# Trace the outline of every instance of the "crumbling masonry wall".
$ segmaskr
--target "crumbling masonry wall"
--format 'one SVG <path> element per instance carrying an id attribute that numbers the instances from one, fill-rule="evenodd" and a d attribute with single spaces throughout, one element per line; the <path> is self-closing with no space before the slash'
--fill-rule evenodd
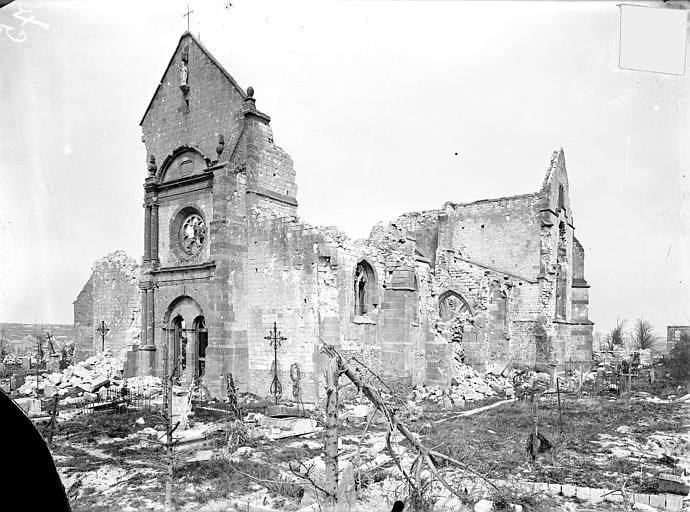
<path id="1" fill-rule="evenodd" d="M 106 340 L 117 352 L 132 347 L 127 356 L 127 373 L 163 375 L 163 347 L 172 337 L 180 348 L 191 335 L 207 341 L 204 382 L 213 396 L 224 397 L 223 377 L 231 372 L 239 390 L 268 395 L 275 355 L 266 337 L 274 322 L 286 338 L 279 350 L 279 374 L 285 398 L 292 394 L 292 375 L 300 374 L 302 400 L 319 399 L 324 362 L 318 351 L 320 342 L 334 345 L 345 357 L 356 358 L 363 373 L 369 368 L 400 388 L 427 383 L 447 385 L 461 361 L 479 368 L 500 362 L 533 365 L 591 357 L 592 325 L 588 318 L 589 287 L 584 278 L 584 249 L 575 237 L 563 150 L 554 153 L 541 188 L 534 193 L 462 204 L 448 202 L 441 209 L 406 213 L 390 223 L 376 224 L 367 240 L 350 240 L 335 228 L 316 228 L 297 220 L 296 179 L 291 156 L 274 143 L 269 116 L 257 110 L 253 89 L 243 90 L 191 33 L 183 33 L 141 123 L 147 154 L 148 177 L 144 181 L 144 256 L 141 270 L 121 252 L 95 263 L 93 275 L 74 303 L 78 347 L 87 355 L 100 348 L 95 328 L 103 319 L 111 329 Z"/>
<path id="2" fill-rule="evenodd" d="M 92 267 L 92 275 L 75 302 L 75 328 L 77 335 L 75 354 L 80 361 L 101 350 L 102 337 L 96 330 L 103 320 L 109 330 L 105 337 L 105 348 L 110 347 L 114 354 L 120 354 L 139 343 L 141 305 L 137 285 L 140 270 L 139 265 L 122 251 L 116 251 L 96 261 Z"/>
<path id="3" fill-rule="evenodd" d="M 82 289 L 77 298 L 73 303 L 74 313 L 74 328 L 75 350 L 74 357 L 76 361 L 81 361 L 86 359 L 94 354 L 93 335 L 93 275 L 89 279 Z"/>
<path id="4" fill-rule="evenodd" d="M 318 346 L 318 316 L 319 300 L 317 288 L 317 257 L 314 248 L 323 238 L 316 228 L 298 222 L 293 218 L 279 218 L 251 224 L 246 266 L 246 288 L 248 353 L 248 371 L 249 389 L 268 396 L 273 373 L 274 349 L 266 338 L 275 321 L 282 335 L 286 338 L 278 348 L 279 374 L 284 397 L 293 398 L 293 381 L 289 375 L 296 376 L 295 368 L 299 369 L 302 399 L 313 402 L 315 391 L 314 375 Z"/>

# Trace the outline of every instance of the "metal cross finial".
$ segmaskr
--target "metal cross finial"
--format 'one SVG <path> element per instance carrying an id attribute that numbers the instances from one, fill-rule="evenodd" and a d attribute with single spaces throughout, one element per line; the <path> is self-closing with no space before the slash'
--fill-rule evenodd
<path id="1" fill-rule="evenodd" d="M 278 367 L 277 350 L 282 341 L 286 341 L 288 339 L 281 335 L 281 332 L 277 330 L 277 325 L 274 321 L 274 327 L 264 339 L 268 340 L 274 348 L 273 379 L 270 387 L 270 391 L 274 396 L 276 405 L 278 404 L 280 395 L 282 394 L 282 387 L 278 375 Z"/>
<path id="2" fill-rule="evenodd" d="M 104 351 L 104 342 L 105 336 L 110 329 L 106 326 L 105 322 L 102 320 L 100 326 L 95 330 L 101 335 L 102 341 L 102 351 Z"/>
<path id="3" fill-rule="evenodd" d="M 191 10 L 190 12 L 189 8 L 189 4 L 187 4 L 187 11 L 184 15 L 183 13 L 183 17 L 187 17 L 187 31 L 189 31 L 190 27 L 190 14 L 195 11 Z"/>

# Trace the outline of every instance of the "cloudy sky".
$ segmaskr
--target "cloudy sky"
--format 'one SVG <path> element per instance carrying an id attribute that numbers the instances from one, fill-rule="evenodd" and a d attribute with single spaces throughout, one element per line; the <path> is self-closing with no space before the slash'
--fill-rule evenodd
<path id="1" fill-rule="evenodd" d="M 258 108 L 271 115 L 275 141 L 295 159 L 301 218 L 317 225 L 337 225 L 354 238 L 366 237 L 373 225 L 407 211 L 438 208 L 446 201 L 459 202 L 531 192 L 539 188 L 554 149 L 565 148 L 576 234 L 586 249 L 586 276 L 591 286 L 591 317 L 599 331 L 608 331 L 617 318 L 650 318 L 661 335 L 666 324 L 690 324 L 688 245 L 689 84 L 686 76 L 619 69 L 620 14 L 616 2 L 299 2 L 272 3 L 242 0 L 190 0 L 191 29 L 243 87 L 253 85 Z M 185 26 L 186 1 L 17 1 L 0 10 L 0 23 L 15 28 L 0 31 L 0 321 L 72 323 L 72 302 L 89 276 L 93 261 L 119 248 L 139 260 L 143 250 L 143 181 L 147 172 L 139 122 Z M 31 23 L 12 15 L 21 9 L 31 10 Z"/>

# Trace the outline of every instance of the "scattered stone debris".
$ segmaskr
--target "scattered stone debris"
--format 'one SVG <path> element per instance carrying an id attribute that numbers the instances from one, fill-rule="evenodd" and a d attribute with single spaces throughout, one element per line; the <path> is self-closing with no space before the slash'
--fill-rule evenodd
<path id="1" fill-rule="evenodd" d="M 50 398 L 57 394 L 66 404 L 78 404 L 94 402 L 101 398 L 118 393 L 125 394 L 130 390 L 141 393 L 149 398 L 162 394 L 162 386 L 160 378 L 148 376 L 123 379 L 123 360 L 112 356 L 111 351 L 107 350 L 66 368 L 60 372 L 46 373 L 42 375 L 37 379 L 36 375 L 26 375 L 24 384 L 17 389 L 17 394 L 29 397 L 38 397 L 37 389 L 43 397 Z"/>
<path id="2" fill-rule="evenodd" d="M 225 400 L 205 400 L 189 388 L 173 386 L 173 417 L 181 423 L 172 435 L 178 467 L 206 469 L 232 464 L 245 474 L 252 474 L 252 464 L 283 465 L 280 476 L 274 488 L 259 475 L 251 492 L 228 498 L 230 503 L 248 503 L 256 510 L 281 509 L 281 498 L 272 492 L 286 492 L 296 477 L 289 472 L 286 464 L 290 459 L 309 463 L 315 483 L 319 483 L 326 462 L 320 452 L 323 446 L 321 412 L 314 404 L 273 403 L 266 397 L 237 393 L 234 407 Z M 519 398 L 539 399 L 539 409 L 556 408 L 554 374 L 506 365 L 488 365 L 484 373 L 461 363 L 455 364 L 449 386 L 420 386 L 405 394 L 381 387 L 382 399 L 400 408 L 400 418 L 411 422 L 422 439 L 441 428 L 457 429 L 456 421 L 470 424 L 500 408 L 506 412 L 521 407 L 529 417 L 528 404 L 519 403 Z M 654 419 L 627 417 L 625 423 L 617 423 L 611 430 L 593 437 L 588 445 L 612 458 L 656 465 L 656 472 L 647 475 L 649 481 L 626 495 L 613 490 L 558 483 L 559 493 L 549 495 L 552 483 L 539 484 L 551 498 L 572 504 L 573 498 L 588 504 L 629 499 L 635 508 L 657 506 L 679 511 L 690 487 L 690 435 L 658 429 L 639 430 Z M 94 460 L 92 467 L 70 469 L 76 458 L 57 451 L 56 460 L 73 499 L 83 500 L 92 489 L 82 487 L 101 478 L 95 488 L 109 488 L 100 494 L 114 503 L 119 495 L 135 496 L 146 489 L 161 488 L 152 479 L 161 478 L 160 463 L 147 463 L 147 457 L 163 457 L 166 434 L 162 419 L 135 407 L 128 412 L 130 432 L 70 442 L 72 453 L 78 451 Z M 387 496 L 384 509 L 390 510 L 397 495 L 392 484 L 401 485 L 395 458 L 406 468 L 411 467 L 416 456 L 400 435 L 386 436 L 387 420 L 361 395 L 345 395 L 338 412 L 340 423 L 348 428 L 338 436 L 340 494 L 347 500 L 359 499 L 363 491 L 371 501 L 367 510 L 375 510 L 376 496 Z M 162 381 L 155 377 L 122 378 L 120 360 L 106 352 L 59 372 L 41 374 L 37 394 L 35 376 L 29 375 L 15 400 L 35 422 L 44 418 L 47 402 L 43 397 L 57 395 L 62 406 L 58 419 L 61 424 L 85 411 L 102 416 L 101 408 L 115 407 L 128 393 L 148 397 L 155 407 L 162 406 Z M 440 497 L 435 509 L 486 510 L 503 503 L 488 486 L 480 487 L 474 480 L 474 502 L 467 508 L 451 495 L 435 489 Z M 690 395 L 680 389 L 673 395 L 639 391 L 627 395 L 624 402 L 647 404 L 651 407 L 688 407 Z M 565 403 L 571 406 L 581 394 L 572 392 L 598 378 L 597 372 L 575 370 L 558 376 Z M 563 447 L 551 420 L 539 421 L 538 454 L 551 449 L 551 457 L 561 457 Z M 142 469 L 138 477 L 124 476 L 111 462 L 121 453 L 128 467 Z M 290 505 L 296 510 L 319 506 L 312 490 Z M 492 424 L 482 430 L 498 443 L 506 431 Z M 122 504 L 121 510 L 137 510 L 143 502 L 135 501 Z M 520 501 L 507 501 L 505 510 L 521 510 Z M 64 434 L 57 433 L 57 447 L 65 446 Z M 184 482 L 174 484 L 180 493 L 187 492 Z M 521 452 L 526 433 L 524 429 L 517 451 Z M 529 480 L 530 473 L 521 468 L 521 478 Z M 646 485 L 661 494 L 645 494 Z M 188 493 L 199 493 L 201 488 L 191 486 Z M 595 400 L 609 401 L 611 397 L 605 394 Z M 282 455 L 284 449 L 298 457 Z M 587 480 L 583 485 L 597 485 Z M 157 507 L 155 498 L 149 505 Z"/>

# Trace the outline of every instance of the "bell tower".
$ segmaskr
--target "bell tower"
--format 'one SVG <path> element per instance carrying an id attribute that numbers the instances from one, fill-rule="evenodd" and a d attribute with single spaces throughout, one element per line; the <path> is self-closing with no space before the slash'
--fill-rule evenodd
<path id="1" fill-rule="evenodd" d="M 140 347 L 133 357 L 139 374 L 161 375 L 165 366 L 162 348 L 167 345 L 180 378 L 189 382 L 201 377 L 211 392 L 219 397 L 222 376 L 230 372 L 241 390 L 247 381 L 247 313 L 245 309 L 247 242 L 248 234 L 255 222 L 263 219 L 296 215 L 296 186 L 290 156 L 274 144 L 269 116 L 258 111 L 252 87 L 245 92 L 230 75 L 190 32 L 185 32 L 180 39 L 141 122 L 147 153 L 147 176 L 144 183 L 144 260 L 139 284 L 142 306 L 142 330 Z M 195 360 L 201 353 L 204 365 Z M 183 304 L 195 304 L 185 309 Z"/>

